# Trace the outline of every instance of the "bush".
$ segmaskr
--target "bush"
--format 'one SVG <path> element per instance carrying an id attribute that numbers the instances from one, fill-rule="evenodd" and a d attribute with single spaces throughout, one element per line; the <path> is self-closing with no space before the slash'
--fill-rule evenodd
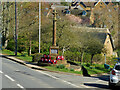
<path id="1" fill-rule="evenodd" d="M 51 56 L 51 60 L 56 60 L 56 57 L 58 56 Z"/>
<path id="2" fill-rule="evenodd" d="M 15 50 L 15 41 L 13 40 L 9 40 L 8 44 L 6 48 L 7 49 L 13 51 Z"/>
<path id="3" fill-rule="evenodd" d="M 102 60 L 104 60 L 104 56 L 101 55 L 103 54 L 96 54 L 93 58 L 93 62 L 97 63 L 101 62 L 105 62 Z"/>
<path id="4" fill-rule="evenodd" d="M 59 65 L 57 65 L 56 68 L 63 69 L 66 67 L 62 64 Z"/>
<path id="5" fill-rule="evenodd" d="M 32 62 L 38 62 L 43 56 L 43 54 L 39 53 L 35 53 L 32 57 Z"/>
<path id="6" fill-rule="evenodd" d="M 84 53 L 83 60 L 84 64 L 86 61 L 86 63 L 90 63 L 91 57 L 91 55 L 87 53 Z"/>
<path id="7" fill-rule="evenodd" d="M 74 71 L 73 67 L 72 69 L 71 67 L 70 71 Z"/>
<path id="8" fill-rule="evenodd" d="M 21 56 L 28 56 L 28 53 L 26 52 L 21 52 Z"/>
<path id="9" fill-rule="evenodd" d="M 88 63 L 85 65 L 88 67 L 90 67 L 90 64 Z"/>
<path id="10" fill-rule="evenodd" d="M 95 69 L 95 67 L 94 66 L 90 66 L 90 69 Z"/>

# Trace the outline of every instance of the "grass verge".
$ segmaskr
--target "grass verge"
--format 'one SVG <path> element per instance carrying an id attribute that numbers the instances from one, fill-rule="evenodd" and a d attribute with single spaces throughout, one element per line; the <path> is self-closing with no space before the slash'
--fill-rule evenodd
<path id="1" fill-rule="evenodd" d="M 104 66 L 105 65 L 98 64 L 94 64 L 91 66 L 87 66 L 87 64 L 82 64 L 86 69 L 88 72 L 88 74 L 92 75 L 90 74 L 96 74 L 109 73 L 110 70 L 105 69 Z M 82 71 L 76 71 L 65 68 L 63 68 L 61 69 L 51 65 L 52 66 L 44 66 L 44 68 L 46 68 L 50 70 L 55 71 L 65 72 L 78 74 L 82 74 Z M 24 61 L 32 62 L 32 56 L 29 56 L 25 55 L 25 56 L 20 53 L 18 53 L 17 57 L 16 55 L 15 57 Z M 3 51 L 2 49 L 2 54 L 11 55 L 13 55 L 14 57 L 14 52 L 9 50 L 4 49 Z"/>
<path id="2" fill-rule="evenodd" d="M 45 66 L 45 68 L 46 68 L 53 71 L 58 71 L 62 72 L 73 73 L 82 75 L 82 71 L 73 71 L 66 68 L 62 68 L 64 69 L 57 68 L 53 66 Z"/>
<path id="3" fill-rule="evenodd" d="M 97 66 L 93 67 L 93 66 L 88 67 L 85 65 L 83 65 L 86 69 L 87 70 L 89 75 L 97 74 L 108 73 L 111 71 L 109 70 L 104 68 L 104 65 L 94 64 Z M 81 71 L 77 71 L 66 69 L 68 68 L 62 68 L 64 69 L 57 68 L 54 66 L 47 66 L 43 67 L 53 71 L 59 71 L 71 73 L 80 74 L 82 75 L 82 69 Z"/>
<path id="4" fill-rule="evenodd" d="M 25 61 L 32 62 L 32 56 L 29 56 L 25 55 L 27 56 L 20 54 L 22 53 L 19 53 L 18 51 L 17 56 L 13 56 L 16 54 L 14 54 L 14 52 L 9 50 L 3 49 L 1 52 L 3 53 L 1 54 L 10 55 L 22 60 Z"/>

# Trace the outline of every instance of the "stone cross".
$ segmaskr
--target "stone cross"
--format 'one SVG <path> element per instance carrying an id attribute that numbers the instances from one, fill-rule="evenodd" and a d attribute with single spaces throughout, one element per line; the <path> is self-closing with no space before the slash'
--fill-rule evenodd
<path id="1" fill-rule="evenodd" d="M 54 9 L 52 14 L 54 15 L 53 20 L 53 46 L 56 46 L 56 23 L 57 19 L 56 17 L 57 13 L 56 10 L 55 11 Z"/>

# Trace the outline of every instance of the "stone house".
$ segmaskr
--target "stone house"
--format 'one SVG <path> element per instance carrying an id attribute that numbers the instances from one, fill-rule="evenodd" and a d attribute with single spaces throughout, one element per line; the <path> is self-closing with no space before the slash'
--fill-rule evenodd
<path id="1" fill-rule="evenodd" d="M 73 2 L 72 3 L 70 7 L 72 7 L 70 9 L 72 10 L 76 8 L 81 11 L 78 12 L 82 11 L 80 12 L 83 14 L 78 14 L 84 16 L 88 15 L 87 18 L 88 16 L 91 22 L 92 25 L 94 22 L 94 13 L 92 12 L 99 13 L 100 13 L 100 10 L 104 9 L 108 9 L 108 12 L 109 10 L 110 12 L 109 7 L 116 9 L 116 6 L 111 2 L 104 2 L 103 0 L 99 0 L 95 2 L 81 2 L 83 1 L 77 2 L 77 0 L 76 0 Z"/>
<path id="2" fill-rule="evenodd" d="M 74 27 L 78 29 L 76 30 L 80 30 L 79 33 L 84 31 L 88 34 L 87 35 L 95 36 L 94 37 L 99 39 L 100 40 L 103 45 L 104 43 L 104 48 L 106 52 L 104 53 L 103 54 L 103 55 L 106 54 L 106 56 L 113 56 L 117 57 L 117 53 L 114 51 L 115 49 L 114 41 L 111 34 L 107 28 L 96 28 L 82 27 Z M 74 30 L 75 32 L 75 29 Z"/>

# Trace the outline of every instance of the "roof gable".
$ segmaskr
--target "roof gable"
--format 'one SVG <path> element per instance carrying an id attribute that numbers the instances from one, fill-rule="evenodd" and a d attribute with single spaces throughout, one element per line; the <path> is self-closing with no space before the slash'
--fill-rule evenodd
<path id="1" fill-rule="evenodd" d="M 82 34 L 84 32 L 85 32 L 87 36 L 93 37 L 101 41 L 102 44 L 104 44 L 107 37 L 107 35 L 109 35 L 110 41 L 113 49 L 113 51 L 115 47 L 113 41 L 111 34 L 110 34 L 108 29 L 106 28 L 96 28 L 82 27 L 74 27 L 73 30 L 74 32 Z"/>

